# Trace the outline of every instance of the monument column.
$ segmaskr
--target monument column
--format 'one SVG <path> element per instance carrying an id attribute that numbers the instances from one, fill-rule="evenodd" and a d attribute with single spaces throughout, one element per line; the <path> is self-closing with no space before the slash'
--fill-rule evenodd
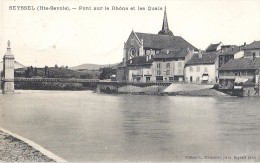
<path id="1" fill-rule="evenodd" d="M 10 93 L 14 92 L 14 56 L 11 51 L 10 43 L 9 39 L 7 45 L 7 51 L 3 58 L 3 87 L 2 92 L 5 93 Z"/>

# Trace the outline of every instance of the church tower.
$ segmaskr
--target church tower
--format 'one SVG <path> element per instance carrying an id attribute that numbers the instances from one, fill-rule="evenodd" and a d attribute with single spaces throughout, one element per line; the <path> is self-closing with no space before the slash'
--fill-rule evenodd
<path id="1" fill-rule="evenodd" d="M 3 88 L 2 92 L 5 93 L 10 93 L 14 92 L 14 56 L 11 51 L 10 43 L 9 39 L 7 45 L 7 51 L 3 58 Z"/>
<path id="2" fill-rule="evenodd" d="M 172 31 L 169 29 L 167 18 L 166 7 L 165 8 L 163 21 L 162 30 L 158 32 L 158 34 L 165 35 L 173 35 Z"/>

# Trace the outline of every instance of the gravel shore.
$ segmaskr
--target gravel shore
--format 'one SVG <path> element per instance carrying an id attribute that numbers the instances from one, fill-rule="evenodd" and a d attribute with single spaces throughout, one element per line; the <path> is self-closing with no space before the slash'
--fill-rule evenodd
<path id="1" fill-rule="evenodd" d="M 0 162 L 55 162 L 55 161 L 42 154 L 42 153 L 36 150 L 29 145 L 22 141 L 0 130 Z"/>

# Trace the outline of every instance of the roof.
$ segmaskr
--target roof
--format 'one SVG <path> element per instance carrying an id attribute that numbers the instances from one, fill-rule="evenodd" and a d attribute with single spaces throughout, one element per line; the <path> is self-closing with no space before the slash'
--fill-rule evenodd
<path id="1" fill-rule="evenodd" d="M 117 66 L 116 64 L 116 67 L 124 67 L 124 62 L 120 62 Z"/>
<path id="2" fill-rule="evenodd" d="M 229 48 L 226 50 L 222 50 L 224 51 L 218 54 L 220 55 L 233 55 L 239 52 L 243 49 L 243 46 L 234 46 Z"/>
<path id="3" fill-rule="evenodd" d="M 216 51 L 219 45 L 223 43 L 220 42 L 216 44 L 211 44 L 207 47 L 205 51 L 207 52 Z"/>
<path id="4" fill-rule="evenodd" d="M 254 62 L 252 58 L 240 58 L 238 59 L 233 59 L 229 61 L 221 67 L 220 66 L 219 70 L 248 70 L 252 69 L 255 70 L 260 68 L 260 58 L 255 58 Z"/>
<path id="5" fill-rule="evenodd" d="M 143 47 L 149 49 L 165 49 L 169 48 L 180 49 L 188 48 L 196 50 L 198 49 L 192 45 L 181 37 L 180 36 L 166 35 L 155 34 L 143 33 L 135 32 L 135 33 L 140 40 L 143 39 L 143 43 L 144 43 Z"/>
<path id="6" fill-rule="evenodd" d="M 159 31 L 158 34 L 165 35 L 173 35 L 172 31 L 169 29 L 167 18 L 166 8 L 165 6 L 164 15 L 163 21 L 162 30 Z"/>
<path id="7" fill-rule="evenodd" d="M 162 50 L 159 54 L 155 55 L 154 55 L 153 59 L 174 59 L 185 58 L 188 53 L 189 53 L 187 49 L 183 49 L 179 50 L 173 50 L 169 51 L 168 55 L 166 52 L 167 51 Z"/>
<path id="8" fill-rule="evenodd" d="M 255 41 L 245 47 L 244 49 L 246 50 L 255 49 L 260 49 L 260 41 Z"/>
<path id="9" fill-rule="evenodd" d="M 127 65 L 129 66 L 133 65 L 131 66 L 140 65 L 147 65 L 148 63 L 148 65 L 152 64 L 153 60 L 151 59 L 147 61 L 147 57 L 149 56 L 137 56 L 139 57 L 135 57 L 127 61 Z M 130 60 L 132 60 L 132 63 L 130 63 Z"/>
<path id="10" fill-rule="evenodd" d="M 194 54 L 192 58 L 185 64 L 188 65 L 193 65 L 208 64 L 215 64 L 218 54 L 219 53 L 213 52 L 207 52 L 202 54 L 202 58 L 200 58 L 199 59 L 198 54 Z"/>

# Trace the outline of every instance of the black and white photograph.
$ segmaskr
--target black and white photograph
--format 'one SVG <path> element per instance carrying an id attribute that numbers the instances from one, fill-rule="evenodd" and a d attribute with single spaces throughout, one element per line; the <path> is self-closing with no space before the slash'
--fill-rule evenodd
<path id="1" fill-rule="evenodd" d="M 205 162 L 260 162 L 260 0 L 254 0 L 97 0 L 0 0 L 0 86 L 0 163 L 7 162 Z"/>

